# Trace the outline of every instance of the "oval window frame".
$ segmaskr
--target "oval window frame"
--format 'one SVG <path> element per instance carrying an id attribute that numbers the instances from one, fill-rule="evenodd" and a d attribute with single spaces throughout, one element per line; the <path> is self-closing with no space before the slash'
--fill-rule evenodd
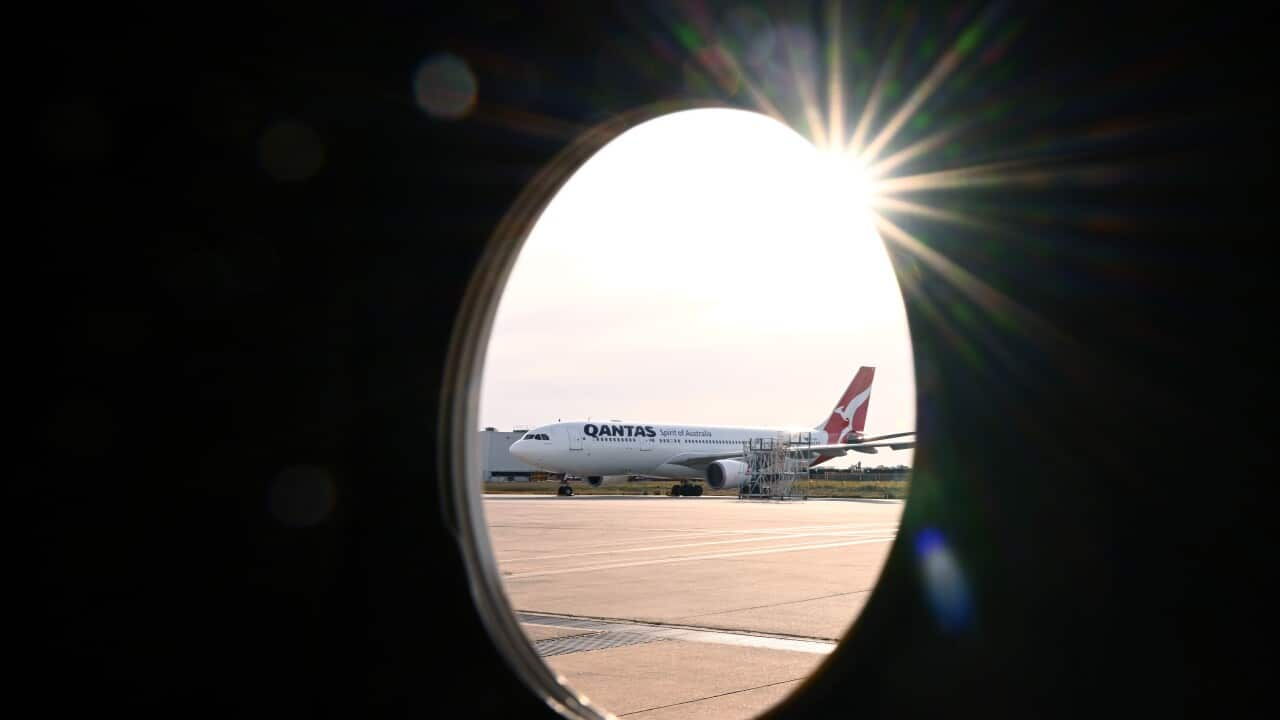
<path id="1" fill-rule="evenodd" d="M 521 628 L 503 586 L 485 518 L 481 493 L 476 492 L 472 481 L 481 466 L 477 444 L 472 439 L 479 412 L 480 378 L 500 299 L 526 239 L 544 210 L 565 184 L 593 156 L 625 132 L 652 119 L 687 110 L 716 109 L 743 111 L 742 107 L 715 101 L 685 99 L 649 104 L 618 115 L 589 129 L 573 140 L 531 178 L 490 235 L 468 282 L 450 335 L 437 418 L 437 450 L 441 511 L 467 572 L 473 604 L 492 642 L 523 683 L 554 711 L 570 719 L 607 720 L 616 716 L 576 691 L 541 658 Z M 837 643 L 835 649 L 792 692 L 766 712 L 775 713 L 829 666 L 856 631 L 865 606 Z M 881 586 L 901 538 L 895 537 L 868 599 L 868 607 Z M 896 267 L 892 268 L 901 293 L 903 286 Z M 915 339 L 908 324 L 908 334 L 914 346 Z"/>

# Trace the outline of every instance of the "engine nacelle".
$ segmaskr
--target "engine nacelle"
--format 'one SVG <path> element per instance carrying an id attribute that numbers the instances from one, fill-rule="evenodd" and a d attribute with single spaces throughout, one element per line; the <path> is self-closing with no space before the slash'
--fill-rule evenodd
<path id="1" fill-rule="evenodd" d="M 603 476 L 586 476 L 586 482 L 592 487 L 599 487 L 603 485 L 614 485 L 627 482 L 631 476 L 629 475 L 607 475 Z"/>
<path id="2" fill-rule="evenodd" d="M 708 466 L 706 473 L 706 481 L 708 486 L 713 489 L 730 489 L 739 487 L 745 479 L 748 468 L 747 464 L 738 460 L 726 459 L 713 462 Z"/>

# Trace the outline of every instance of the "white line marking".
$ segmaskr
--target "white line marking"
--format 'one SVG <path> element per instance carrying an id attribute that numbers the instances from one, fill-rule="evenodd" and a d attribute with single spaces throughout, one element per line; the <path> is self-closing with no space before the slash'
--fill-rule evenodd
<path id="1" fill-rule="evenodd" d="M 610 564 L 577 567 L 554 570 L 535 571 L 505 575 L 503 580 L 512 580 L 542 576 L 652 565 L 770 554 L 803 550 L 831 548 L 862 544 L 893 541 L 895 536 L 863 539 L 844 542 L 802 545 L 791 545 L 782 547 L 725 553 L 698 555 Z"/>
<path id="2" fill-rule="evenodd" d="M 860 535 L 881 535 L 890 528 L 883 529 L 839 531 L 768 535 L 764 534 L 754 537 L 676 544 L 647 545 L 642 547 L 618 548 L 552 555 L 548 555 L 500 558 L 499 563 L 524 562 L 632 552 L 648 552 L 673 549 L 727 544 L 759 542 L 808 537 L 850 537 Z M 647 541 L 652 538 L 642 538 Z"/>

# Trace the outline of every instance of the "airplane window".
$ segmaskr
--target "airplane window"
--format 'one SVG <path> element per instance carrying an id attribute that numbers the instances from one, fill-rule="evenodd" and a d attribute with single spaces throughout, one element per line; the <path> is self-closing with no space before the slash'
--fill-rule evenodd
<path id="1" fill-rule="evenodd" d="M 795 455 L 775 479 L 745 481 L 746 464 L 734 454 L 686 445 L 742 446 L 743 439 L 716 438 L 709 433 L 757 425 L 766 437 L 799 420 L 828 433 L 909 431 L 915 427 L 915 378 L 903 300 L 885 243 L 859 202 L 845 157 L 765 115 L 739 110 L 680 111 L 631 127 L 590 157 L 544 202 L 531 194 L 524 222 L 504 222 L 489 276 L 504 283 L 488 311 L 490 333 L 473 341 L 479 375 L 468 427 L 512 427 L 525 418 L 561 424 L 569 442 L 534 445 L 521 459 L 503 451 L 492 432 L 461 481 L 487 557 L 475 565 L 494 609 L 485 620 L 520 672 L 567 707 L 585 698 L 615 716 L 710 717 L 740 720 L 766 712 L 821 665 L 862 612 L 896 537 L 910 475 L 906 473 L 862 480 L 860 459 L 910 468 L 911 449 L 879 448 L 878 455 L 842 456 L 818 466 L 832 477 L 810 479 L 808 459 Z M 700 436 L 670 436 L 645 417 L 711 429 Z M 675 445 L 629 453 L 603 452 L 603 443 Z M 635 421 L 619 423 L 587 419 L 612 409 Z M 796 312 L 785 296 L 836 312 Z M 530 476 L 529 480 L 479 482 L 498 473 Z M 690 667 L 722 667 L 713 683 Z M 872 498 L 876 502 L 818 502 L 821 497 Z M 673 624 L 689 636 L 674 638 L 660 632 Z M 796 355 L 794 347 L 821 349 Z"/>

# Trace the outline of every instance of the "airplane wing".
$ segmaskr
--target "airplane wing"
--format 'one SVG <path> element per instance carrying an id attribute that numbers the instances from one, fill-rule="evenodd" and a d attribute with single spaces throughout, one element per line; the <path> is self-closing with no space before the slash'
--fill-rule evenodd
<path id="1" fill-rule="evenodd" d="M 838 457 L 851 452 L 874 454 L 878 452 L 877 448 L 886 447 L 896 450 L 915 448 L 915 440 L 885 441 L 914 435 L 915 431 L 910 431 L 867 437 L 852 443 L 800 446 L 790 448 L 788 452 L 811 458 L 816 458 L 823 455 Z M 738 459 L 743 457 L 743 450 L 737 449 L 702 453 L 686 452 L 669 459 L 668 463 L 682 466 L 699 473 L 705 472 L 706 468 L 713 462 L 724 459 Z"/>
<path id="2" fill-rule="evenodd" d="M 868 454 L 874 454 L 878 452 L 877 448 L 888 447 L 894 450 L 910 449 L 915 447 L 915 441 L 903 441 L 899 442 L 866 442 L 795 447 L 788 451 L 792 453 L 810 457 L 817 457 L 823 455 L 842 456 L 850 452 L 856 452 Z"/>
<path id="3" fill-rule="evenodd" d="M 826 457 L 828 459 L 843 456 L 850 452 L 857 452 L 867 454 L 876 454 L 881 447 L 887 447 L 893 450 L 911 449 L 915 447 L 915 440 L 892 440 L 898 438 L 915 435 L 915 431 L 901 432 L 864 437 L 854 442 L 821 445 L 797 446 L 790 449 L 791 453 L 810 458 Z"/>
<path id="4" fill-rule="evenodd" d="M 723 459 L 740 459 L 743 455 L 742 449 L 736 450 L 725 450 L 712 453 L 704 453 L 686 452 L 673 457 L 666 462 L 669 464 L 680 465 L 698 473 L 703 473 L 712 462 Z"/>
<path id="5" fill-rule="evenodd" d="M 901 432 L 863 437 L 851 444 L 860 444 L 900 437 L 915 435 L 915 431 L 907 431 Z"/>

